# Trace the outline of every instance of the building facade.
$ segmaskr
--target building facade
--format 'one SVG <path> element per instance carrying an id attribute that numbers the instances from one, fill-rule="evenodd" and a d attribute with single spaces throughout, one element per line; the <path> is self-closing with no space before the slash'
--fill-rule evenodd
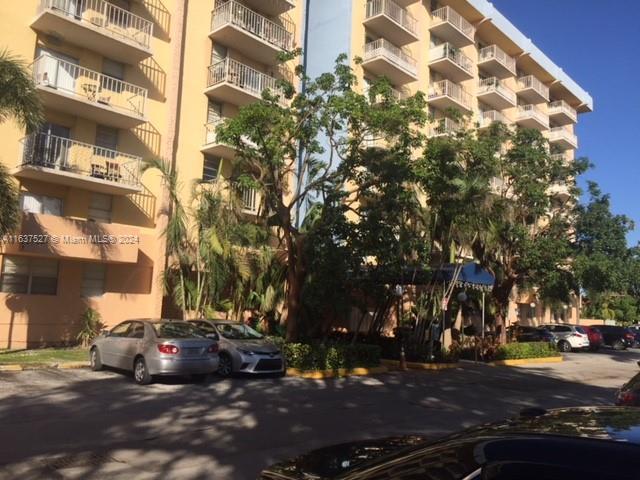
<path id="1" fill-rule="evenodd" d="M 161 277 L 166 258 L 162 234 L 166 219 L 166 199 L 159 173 L 140 168 L 146 158 L 161 158 L 171 162 L 178 173 L 186 201 L 194 181 L 222 182 L 230 174 L 235 151 L 215 139 L 215 124 L 236 114 L 239 108 L 259 99 L 264 88 L 275 88 L 278 78 L 293 78 L 292 65 L 278 65 L 278 53 L 297 47 L 304 48 L 307 74 L 312 77 L 331 70 L 339 53 L 364 59 L 361 65 L 354 64 L 361 86 L 381 75 L 388 77 L 399 96 L 426 91 L 434 122 L 429 133 L 440 136 L 458 127 L 444 112 L 449 107 L 457 108 L 485 126 L 496 120 L 541 129 L 557 153 L 570 162 L 578 145 L 574 130 L 578 114 L 592 110 L 591 98 L 485 0 L 456 0 L 433 2 L 405 0 L 23 0 L 18 8 L 14 2 L 0 3 L 0 45 L 28 61 L 46 112 L 46 124 L 28 136 L 11 121 L 0 124 L 0 159 L 19 184 L 23 217 L 19 235 L 5 238 L 0 253 L 0 348 L 15 348 L 72 341 L 79 330 L 81 314 L 89 308 L 97 309 L 108 327 L 127 317 L 155 317 L 162 313 L 163 294 Z M 260 200 L 256 192 L 247 189 L 242 198 L 247 215 L 257 212 Z"/>

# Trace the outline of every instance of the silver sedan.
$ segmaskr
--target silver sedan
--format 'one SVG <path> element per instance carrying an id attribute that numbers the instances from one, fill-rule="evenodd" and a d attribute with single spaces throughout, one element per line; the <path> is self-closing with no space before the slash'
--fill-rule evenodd
<path id="1" fill-rule="evenodd" d="M 91 367 L 94 371 L 101 370 L 104 366 L 133 371 L 135 381 L 142 385 L 151 383 L 155 375 L 191 375 L 201 380 L 218 369 L 219 363 L 217 342 L 207 337 L 198 329 L 186 322 L 145 319 L 137 319 L 124 321 L 95 339 L 90 348 L 90 359 Z"/>
<path id="2" fill-rule="evenodd" d="M 285 359 L 277 346 L 251 327 L 239 322 L 234 322 L 203 320 L 194 320 L 190 322 L 202 330 L 209 338 L 216 339 L 219 343 L 219 355 L 220 359 L 218 373 L 226 377 L 236 373 L 259 374 L 274 374 L 285 375 L 286 371 Z"/>

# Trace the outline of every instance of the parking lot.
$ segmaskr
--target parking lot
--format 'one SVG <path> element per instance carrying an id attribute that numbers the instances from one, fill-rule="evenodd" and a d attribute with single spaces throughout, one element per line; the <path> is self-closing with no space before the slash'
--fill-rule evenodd
<path id="1" fill-rule="evenodd" d="M 214 377 L 201 385 L 185 379 L 168 379 L 144 388 L 134 384 L 131 378 L 117 372 L 93 372 L 86 370 L 49 370 L 0 373 L 0 479 L 55 478 L 119 478 L 244 479 L 255 478 L 261 468 L 277 460 L 320 446 L 356 439 L 406 433 L 421 433 L 435 437 L 480 423 L 501 419 L 527 406 L 557 407 L 579 405 L 611 404 L 616 389 L 638 371 L 639 350 L 616 352 L 605 350 L 599 353 L 576 353 L 565 355 L 565 362 L 513 368 L 466 364 L 461 368 L 436 372 L 397 372 L 371 377 L 322 380 L 291 378 L 236 378 L 224 381 Z"/>

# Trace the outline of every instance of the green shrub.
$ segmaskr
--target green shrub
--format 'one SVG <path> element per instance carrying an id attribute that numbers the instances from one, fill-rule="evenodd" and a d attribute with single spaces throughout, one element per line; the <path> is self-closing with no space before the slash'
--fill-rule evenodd
<path id="1" fill-rule="evenodd" d="M 545 342 L 528 342 L 526 343 L 511 343 L 498 346 L 493 357 L 493 360 L 525 359 L 530 358 L 540 358 L 558 356 L 558 351 L 551 343 Z"/>
<path id="2" fill-rule="evenodd" d="M 84 347 L 89 346 L 94 339 L 99 335 L 104 326 L 100 313 L 90 307 L 81 315 L 81 329 L 76 338 L 77 341 Z"/>
<path id="3" fill-rule="evenodd" d="M 287 361 L 287 366 L 303 370 L 334 370 L 342 368 L 349 369 L 360 367 L 374 367 L 380 365 L 381 350 L 378 345 L 352 344 L 293 343 L 287 343 L 281 342 L 280 345 Z"/>

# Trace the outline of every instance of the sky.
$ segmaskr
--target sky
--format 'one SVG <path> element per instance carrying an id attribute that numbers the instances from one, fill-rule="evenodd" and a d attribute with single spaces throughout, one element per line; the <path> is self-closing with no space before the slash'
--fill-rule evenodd
<path id="1" fill-rule="evenodd" d="M 587 180 L 596 181 L 604 192 L 611 195 L 612 209 L 615 213 L 628 215 L 638 227 L 627 237 L 632 246 L 640 241 L 640 111 L 640 19 L 640 0 L 503 0 L 492 0 L 493 5 L 594 98 L 594 112 L 579 115 L 577 130 L 580 147 L 576 155 L 587 157 L 594 165 L 593 169 L 586 173 L 580 183 L 584 189 Z"/>

